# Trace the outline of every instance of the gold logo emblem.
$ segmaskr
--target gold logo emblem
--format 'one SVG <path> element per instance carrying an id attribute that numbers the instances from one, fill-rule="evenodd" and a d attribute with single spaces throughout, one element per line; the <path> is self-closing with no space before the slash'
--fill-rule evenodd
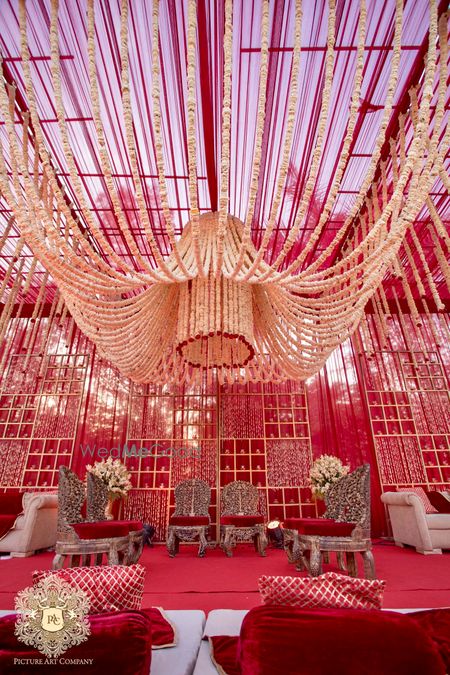
<path id="1" fill-rule="evenodd" d="M 19 640 L 30 646 L 34 647 L 50 658 L 58 657 L 71 647 L 86 641 L 90 633 L 89 621 L 87 617 L 89 610 L 89 601 L 84 591 L 70 584 L 56 575 L 50 575 L 42 579 L 36 586 L 28 587 L 17 594 L 15 604 L 18 615 L 15 630 L 15 634 Z"/>

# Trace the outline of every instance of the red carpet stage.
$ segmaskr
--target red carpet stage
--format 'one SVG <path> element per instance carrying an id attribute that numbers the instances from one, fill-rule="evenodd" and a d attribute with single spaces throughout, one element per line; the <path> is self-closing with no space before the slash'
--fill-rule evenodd
<path id="1" fill-rule="evenodd" d="M 139 562 L 148 569 L 146 580 L 143 607 L 160 606 L 166 609 L 200 609 L 207 611 L 217 608 L 245 609 L 260 604 L 257 581 L 261 574 L 286 575 L 296 575 L 295 567 L 288 563 L 284 551 L 269 548 L 267 558 L 260 558 L 249 545 L 238 546 L 232 558 L 226 558 L 220 549 L 208 550 L 205 558 L 199 559 L 190 545 L 181 546 L 179 554 L 174 559 L 170 559 L 164 546 L 157 545 L 153 549 L 146 548 Z M 383 603 L 386 608 L 427 607 L 439 607 L 450 606 L 450 579 L 449 572 L 450 554 L 424 556 L 411 549 L 400 549 L 389 543 L 379 541 L 374 547 L 377 577 L 388 581 Z M 16 592 L 31 584 L 32 570 L 51 568 L 53 553 L 42 553 L 29 558 L 0 560 L 0 609 L 10 609 L 14 607 L 14 597 Z M 332 564 L 325 566 L 324 571 L 338 570 L 332 559 Z"/>

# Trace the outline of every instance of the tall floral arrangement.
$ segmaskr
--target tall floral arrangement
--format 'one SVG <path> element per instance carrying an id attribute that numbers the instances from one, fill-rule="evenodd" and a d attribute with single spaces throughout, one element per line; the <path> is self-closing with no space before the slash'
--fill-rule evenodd
<path id="1" fill-rule="evenodd" d="M 323 498 L 332 484 L 348 474 L 350 469 L 348 465 L 344 465 L 340 459 L 331 455 L 321 455 L 313 464 L 310 473 L 310 479 L 313 496 L 317 498 Z"/>
<path id="2" fill-rule="evenodd" d="M 108 459 L 95 462 L 95 465 L 86 465 L 86 470 L 101 479 L 108 489 L 111 498 L 115 499 L 125 497 L 132 486 L 130 479 L 131 475 L 124 464 L 117 459 L 113 460 L 110 456 Z"/>

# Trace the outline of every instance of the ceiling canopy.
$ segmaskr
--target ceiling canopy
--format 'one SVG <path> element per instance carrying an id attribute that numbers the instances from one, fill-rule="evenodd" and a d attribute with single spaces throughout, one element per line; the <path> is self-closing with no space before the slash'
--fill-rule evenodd
<path id="1" fill-rule="evenodd" d="M 104 2 L 91 0 L 11 1 L 1 4 L 0 41 L 4 81 L 0 93 L 2 159 L 0 163 L 0 243 L 3 314 L 1 327 L 28 302 L 51 302 L 54 316 L 68 310 L 83 331 L 121 372 L 139 382 L 194 381 L 213 368 L 221 381 L 303 379 L 320 369 L 331 351 L 355 330 L 370 300 L 374 311 L 388 313 L 393 303 L 406 302 L 410 312 L 444 310 L 450 286 L 448 220 L 448 17 L 438 0 L 349 1 L 181 0 Z"/>

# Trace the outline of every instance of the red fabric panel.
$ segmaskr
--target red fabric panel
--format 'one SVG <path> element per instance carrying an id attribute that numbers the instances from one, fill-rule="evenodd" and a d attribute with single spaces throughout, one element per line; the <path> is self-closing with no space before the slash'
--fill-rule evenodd
<path id="1" fill-rule="evenodd" d="M 210 521 L 208 516 L 171 516 L 169 523 L 170 525 L 185 526 L 209 525 Z"/>
<path id="2" fill-rule="evenodd" d="M 23 512 L 22 500 L 23 498 L 23 493 L 15 492 L 9 492 L 0 494 L 0 515 L 12 515 L 16 516 Z"/>
<path id="3" fill-rule="evenodd" d="M 239 646 L 239 655 L 242 675 L 277 675 L 281 673 L 300 675 L 330 675 L 361 675 L 365 673 L 391 675 L 443 675 L 446 671 L 443 661 L 435 644 L 416 621 L 404 615 L 374 610 L 332 609 L 302 610 L 289 607 L 261 606 L 251 610 L 244 619 L 241 630 Z"/>
<path id="4" fill-rule="evenodd" d="M 350 536 L 355 527 L 354 523 L 337 522 L 332 519 L 316 518 L 294 518 L 284 521 L 284 527 L 288 529 L 296 529 L 300 534 L 324 536 Z"/>
<path id="5" fill-rule="evenodd" d="M 18 641 L 14 634 L 15 622 L 15 614 L 0 618 L 0 672 L 4 675 L 10 675 L 28 672 L 47 674 L 50 668 L 54 675 L 64 675 L 69 672 L 81 672 L 85 675 L 96 675 L 101 672 L 111 675 L 148 675 L 151 663 L 151 619 L 143 613 L 136 611 L 123 612 L 89 616 L 91 634 L 85 642 L 68 650 L 61 658 L 61 664 L 57 659 L 55 665 L 45 665 L 45 656 L 37 650 Z M 92 662 L 78 666 L 64 664 L 64 659 L 92 659 Z M 38 659 L 38 665 L 21 666 L 14 663 L 14 659 Z"/>
<path id="6" fill-rule="evenodd" d="M 250 527 L 254 525 L 264 523 L 264 517 L 261 515 L 229 515 L 221 517 L 221 525 L 233 525 L 237 527 Z"/>
<path id="7" fill-rule="evenodd" d="M 436 491 L 426 491 L 426 494 L 430 502 L 435 509 L 440 513 L 450 513 L 450 501 L 445 498 L 440 492 Z"/>
<path id="8" fill-rule="evenodd" d="M 174 629 L 170 623 L 163 614 L 161 609 L 157 607 L 151 607 L 153 608 L 141 609 L 142 613 L 149 617 L 151 621 L 152 648 L 164 648 L 174 646 L 176 643 L 176 638 Z"/>
<path id="9" fill-rule="evenodd" d="M 221 671 L 227 675 L 241 675 L 241 669 L 238 658 L 239 636 L 213 636 L 209 638 L 212 659 L 220 673 Z M 219 666 L 223 670 L 219 671 Z"/>
<path id="10" fill-rule="evenodd" d="M 16 515 L 0 515 L 0 538 L 7 534 L 12 527 L 17 517 Z"/>
<path id="11" fill-rule="evenodd" d="M 81 539 L 98 539 L 116 537 L 122 537 L 128 535 L 129 529 L 127 525 L 122 521 L 101 521 L 97 522 L 75 523 L 72 526 L 77 534 Z"/>

